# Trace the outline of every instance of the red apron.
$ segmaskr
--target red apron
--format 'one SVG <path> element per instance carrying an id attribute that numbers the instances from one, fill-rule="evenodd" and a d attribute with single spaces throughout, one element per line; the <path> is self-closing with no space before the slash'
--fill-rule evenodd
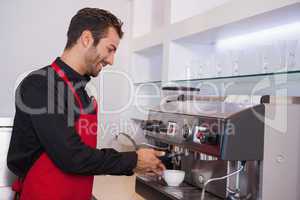
<path id="1" fill-rule="evenodd" d="M 23 182 L 17 181 L 13 184 L 13 190 L 21 194 L 20 200 L 90 200 L 92 196 L 93 176 L 84 176 L 64 173 L 53 163 L 46 153 L 42 153 L 39 159 L 36 161 L 28 172 Z M 76 132 L 80 135 L 82 141 L 87 145 L 93 148 L 96 148 L 97 139 L 97 104 L 94 98 L 93 100 L 94 108 L 96 114 L 84 114 L 83 109 L 82 102 L 68 78 L 55 62 L 50 65 L 54 70 L 64 81 L 71 90 L 80 108 L 80 115 L 78 119 L 75 123 Z"/>

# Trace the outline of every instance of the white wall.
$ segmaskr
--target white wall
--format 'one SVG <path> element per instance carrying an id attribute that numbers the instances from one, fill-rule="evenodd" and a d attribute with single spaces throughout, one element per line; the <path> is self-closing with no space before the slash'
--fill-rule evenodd
<path id="1" fill-rule="evenodd" d="M 115 65 L 107 70 L 120 72 L 126 74 L 129 70 L 129 44 L 131 21 L 130 11 L 131 7 L 129 0 L 62 0 L 41 1 L 39 0 L 0 0 L 0 53 L 1 57 L 0 62 L 1 65 L 0 70 L 1 81 L 0 88 L 0 117 L 13 117 L 15 112 L 14 105 L 14 90 L 17 81 L 23 74 L 50 64 L 56 57 L 61 55 L 67 39 L 66 35 L 68 26 L 73 15 L 80 9 L 84 7 L 96 7 L 109 10 L 120 18 L 124 23 L 125 36 L 122 40 L 116 55 Z M 100 77 L 93 79 L 90 85 L 93 87 L 101 107 L 100 124 L 105 130 L 100 131 L 102 136 L 100 139 L 99 147 L 112 147 L 119 148 L 118 143 L 113 142 L 111 133 L 122 129 L 120 124 L 123 120 L 120 116 L 125 115 L 126 109 L 122 112 L 115 112 L 113 115 L 111 112 L 123 107 L 130 100 L 129 82 L 124 75 L 113 73 L 102 73 Z M 93 189 L 96 194 L 100 194 L 102 199 L 112 199 L 108 191 L 116 189 L 123 191 L 120 195 L 124 197 L 132 195 L 133 189 L 133 179 L 122 177 L 123 182 L 118 185 L 119 189 L 114 187 L 115 183 L 120 179 L 115 179 L 108 180 L 108 177 L 98 177 L 95 185 L 101 185 Z M 108 183 L 103 186 L 102 182 Z M 110 113 L 103 113 L 108 110 Z M 128 186 L 131 190 L 127 191 Z"/>
<path id="2" fill-rule="evenodd" d="M 129 58 L 129 42 L 131 21 L 130 18 L 130 2 L 127 0 L 92 0 L 88 1 L 78 0 L 66 0 L 62 1 L 58 0 L 45 1 L 35 0 L 1 0 L 0 5 L 0 49 L 1 61 L 0 74 L 1 78 L 0 91 L 0 117 L 13 117 L 14 113 L 14 89 L 18 82 L 17 80 L 23 77 L 22 74 L 45 66 L 51 63 L 55 58 L 61 54 L 66 42 L 66 32 L 72 16 L 80 9 L 84 7 L 97 7 L 107 9 L 119 17 L 124 23 L 125 36 L 122 40 L 116 56 L 115 65 L 107 71 L 128 72 Z M 92 85 L 95 86 L 97 95 L 101 105 L 101 110 L 109 111 L 116 110 L 126 104 L 127 104 L 130 97 L 128 80 L 123 76 L 119 74 L 106 73 L 104 77 L 103 74 L 92 81 Z M 120 113 L 106 114 L 101 117 L 102 126 L 107 130 L 113 127 L 108 124 L 113 122 L 115 127 L 120 119 Z M 106 140 L 111 133 L 105 135 L 101 140 L 101 144 L 106 145 Z M 102 136 L 104 135 L 102 130 Z"/>
<path id="3" fill-rule="evenodd" d="M 175 23 L 188 18 L 194 16 L 198 14 L 201 14 L 211 9 L 221 5 L 224 4 L 230 0 L 215 0 L 205 1 L 193 0 L 189 0 L 189 4 L 185 1 L 179 0 L 172 0 L 171 3 L 171 23 Z"/>
<path id="4" fill-rule="evenodd" d="M 77 0 L 66 0 L 62 1 L 58 0 L 45 1 L 33 0 L 1 0 L 0 5 L 0 48 L 1 62 L 0 72 L 1 76 L 0 95 L 0 117 L 13 116 L 14 112 L 14 101 L 13 96 L 15 84 L 18 77 L 27 72 L 50 64 L 52 60 L 61 54 L 66 42 L 66 33 L 71 18 L 80 8 L 87 7 L 97 7 L 110 10 L 125 22 L 125 31 L 128 32 L 130 24 L 129 20 L 129 6 L 127 0 L 93 0 L 89 1 Z M 116 64 L 114 68 L 125 71 L 127 67 L 128 53 L 126 45 L 129 45 L 126 41 L 129 36 L 127 34 L 121 43 L 120 49 L 118 53 Z M 99 81 L 99 78 L 93 81 L 94 83 Z M 118 102 L 109 102 L 113 104 Z M 119 69 L 118 65 L 122 65 Z"/>

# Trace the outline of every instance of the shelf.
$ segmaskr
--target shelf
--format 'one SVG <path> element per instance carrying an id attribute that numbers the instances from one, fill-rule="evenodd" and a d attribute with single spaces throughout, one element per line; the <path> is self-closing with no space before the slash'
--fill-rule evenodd
<path id="1" fill-rule="evenodd" d="M 197 79 L 202 78 L 225 77 L 236 75 L 243 75 L 292 70 L 300 70 L 300 3 L 298 3 L 265 13 L 222 26 L 175 39 L 170 42 L 168 62 L 168 80 L 181 79 Z M 180 31 L 185 26 L 181 23 Z M 175 33 L 181 32 L 174 29 Z"/>
<path id="2" fill-rule="evenodd" d="M 278 72 L 272 73 L 258 74 L 254 74 L 234 76 L 219 77 L 185 80 L 177 80 L 169 81 L 165 86 L 180 86 L 193 87 L 200 88 L 200 95 L 224 96 L 229 95 L 237 94 L 238 95 L 264 95 L 287 96 L 300 96 L 300 70 L 296 70 L 294 71 Z"/>
<path id="3" fill-rule="evenodd" d="M 220 81 L 224 82 L 224 80 L 226 80 L 230 81 L 236 79 L 246 80 L 246 78 L 254 78 L 257 80 L 262 78 L 266 78 L 274 76 L 286 75 L 288 76 L 292 75 L 296 75 L 298 81 L 298 77 L 300 80 L 300 70 L 295 70 L 295 71 L 277 72 L 270 73 L 252 74 L 245 75 L 229 76 L 218 77 L 206 78 L 195 79 L 185 80 L 177 80 L 169 81 L 169 83 L 175 82 L 174 83 L 186 82 L 190 82 L 213 81 Z"/>
<path id="4" fill-rule="evenodd" d="M 189 0 L 188 2 L 180 0 L 171 0 L 171 22 L 172 24 L 186 19 L 206 12 L 214 8 L 226 3 L 231 0 L 215 0 L 205 1 L 193 0 Z"/>
<path id="5" fill-rule="evenodd" d="M 140 37 L 139 37 L 132 39 L 132 51 L 135 52 L 136 52 L 151 48 L 152 47 L 162 45 L 163 43 L 164 29 L 157 29 L 155 30 L 154 30 L 150 33 L 147 34 Z"/>
<path id="6" fill-rule="evenodd" d="M 144 35 L 164 26 L 164 1 L 150 0 L 133 0 L 132 8 L 133 10 L 133 37 L 139 37 Z"/>
<path id="7" fill-rule="evenodd" d="M 155 46 L 139 51 L 137 51 L 133 53 L 132 72 L 134 79 L 135 83 L 140 83 L 152 81 L 160 81 L 161 79 L 162 62 L 163 50 L 163 46 L 161 45 L 157 45 L 159 46 Z"/>
<path id="8" fill-rule="evenodd" d="M 133 104 L 134 111 L 132 117 L 140 119 L 147 119 L 148 110 L 160 105 L 160 99 L 158 90 L 166 86 L 176 86 L 195 87 L 200 89 L 200 92 L 196 95 L 207 96 L 216 96 L 239 95 L 255 96 L 257 95 L 288 96 L 300 96 L 300 69 L 295 71 L 279 72 L 272 73 L 232 76 L 208 78 L 185 80 L 174 80 L 162 85 L 161 82 L 152 83 L 143 87 L 141 87 L 139 92 L 135 93 L 136 97 L 135 101 Z"/>
<path id="9" fill-rule="evenodd" d="M 196 87 L 200 88 L 200 95 L 223 96 L 233 94 L 244 95 L 293 95 L 300 96 L 300 4 L 298 0 L 255 0 L 251 1 L 231 0 L 213 0 L 209 2 L 204 2 L 197 0 L 184 1 L 178 0 L 159 1 L 155 0 L 133 0 L 134 6 L 132 48 L 132 73 L 134 80 L 134 89 L 141 91 L 137 94 L 139 99 L 133 104 L 134 110 L 138 107 L 147 107 L 159 104 L 159 98 L 153 99 L 151 95 L 156 94 L 158 88 L 171 85 L 176 86 Z M 295 23 L 299 24 L 299 31 L 292 34 L 279 34 L 275 37 L 265 37 L 266 40 L 252 39 L 249 44 L 242 43 L 237 47 L 233 45 L 221 45 L 240 37 L 249 35 L 280 27 L 284 30 L 284 26 Z M 147 115 L 137 110 L 142 118 Z M 153 14 L 155 6 L 157 13 Z"/>
<path id="10" fill-rule="evenodd" d="M 294 17 L 298 18 L 300 3 L 296 0 L 264 0 L 263 2 L 259 0 L 247 1 L 231 0 L 224 4 L 201 14 L 192 17 L 171 25 L 169 33 L 172 40 L 180 39 L 186 37 L 196 34 L 201 34 L 202 37 L 213 42 L 217 38 L 238 35 L 249 32 L 274 26 L 282 24 L 295 20 Z"/>
<path id="11" fill-rule="evenodd" d="M 167 86 L 178 86 L 193 87 L 200 88 L 199 95 L 208 96 L 206 95 L 219 96 L 223 96 L 236 94 L 239 95 L 263 95 L 296 96 L 300 96 L 300 70 L 294 70 L 296 71 L 277 72 L 271 73 L 257 74 L 253 74 L 233 76 L 228 76 L 208 78 L 195 79 L 185 80 L 176 80 L 170 81 L 164 84 L 161 82 L 151 83 L 150 85 L 146 85 L 145 88 L 141 89 L 140 97 L 145 98 L 137 104 L 142 107 L 146 107 L 149 106 L 151 101 L 149 97 L 153 96 L 155 90 L 158 95 L 158 89 Z M 154 102 L 152 98 L 152 106 L 159 105 L 159 97 Z"/>
<path id="12" fill-rule="evenodd" d="M 146 85 L 151 85 L 155 84 L 156 85 L 160 85 L 161 83 L 161 81 L 146 81 L 144 82 L 140 82 L 134 83 L 135 86 Z"/>
<path id="13" fill-rule="evenodd" d="M 153 95 L 154 93 L 158 94 L 158 90 L 166 86 L 178 86 L 193 87 L 200 88 L 200 95 L 222 95 L 239 94 L 252 94 L 259 89 L 258 94 L 267 94 L 274 95 L 281 89 L 286 90 L 287 93 L 282 95 L 295 96 L 300 96 L 300 70 L 293 70 L 295 71 L 276 72 L 272 73 L 254 74 L 231 76 L 224 76 L 220 77 L 206 78 L 183 80 L 171 80 L 163 84 L 161 81 L 137 84 L 137 86 L 141 86 L 139 96 L 146 98 L 143 100 L 149 103 L 149 96 Z M 159 99 L 156 99 L 154 105 L 158 105 Z M 143 102 L 143 106 L 147 106 L 147 103 Z"/>

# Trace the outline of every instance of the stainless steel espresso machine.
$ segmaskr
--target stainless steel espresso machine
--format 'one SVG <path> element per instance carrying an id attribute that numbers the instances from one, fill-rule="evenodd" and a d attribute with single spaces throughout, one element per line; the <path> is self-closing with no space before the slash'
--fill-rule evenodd
<path id="1" fill-rule="evenodd" d="M 136 183 L 136 192 L 148 200 L 176 200 L 245 199 L 254 200 L 258 199 L 259 192 L 261 164 L 264 153 L 264 126 L 265 106 L 262 101 L 268 101 L 268 98 L 263 98 L 257 102 L 237 101 L 238 102 L 229 101 L 230 98 L 213 98 L 200 97 L 178 101 L 169 101 L 157 108 L 149 110 L 148 120 L 144 121 L 141 126 L 149 143 L 159 149 L 167 150 L 167 155 L 161 159 L 169 169 L 179 169 L 185 171 L 185 181 L 178 187 L 168 187 L 162 179 L 146 176 L 138 176 Z"/>

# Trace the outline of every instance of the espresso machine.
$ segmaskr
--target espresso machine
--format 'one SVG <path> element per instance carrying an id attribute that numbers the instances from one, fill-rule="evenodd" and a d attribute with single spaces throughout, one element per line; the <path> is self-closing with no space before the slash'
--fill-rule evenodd
<path id="1" fill-rule="evenodd" d="M 185 100 L 167 101 L 159 107 L 149 110 L 148 119 L 141 123 L 141 128 L 143 129 L 149 145 L 156 148 L 167 152 L 166 156 L 161 158 L 168 169 L 176 169 L 185 171 L 185 178 L 183 183 L 178 187 L 168 187 L 164 181 L 158 177 L 142 176 L 137 176 L 136 183 L 136 192 L 147 200 L 187 200 L 234 199 L 245 199 L 254 200 L 259 199 L 260 186 L 261 182 L 261 166 L 264 155 L 264 135 L 265 103 L 269 101 L 269 97 L 264 96 L 257 101 L 234 101 L 229 97 L 221 97 L 215 98 L 209 97 L 185 98 Z"/>

